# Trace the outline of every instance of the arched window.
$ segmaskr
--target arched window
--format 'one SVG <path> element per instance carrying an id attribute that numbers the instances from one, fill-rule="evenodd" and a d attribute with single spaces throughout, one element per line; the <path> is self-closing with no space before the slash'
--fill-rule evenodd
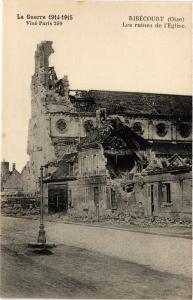
<path id="1" fill-rule="evenodd" d="M 37 130 L 37 124 L 35 122 L 34 126 L 34 130 Z"/>

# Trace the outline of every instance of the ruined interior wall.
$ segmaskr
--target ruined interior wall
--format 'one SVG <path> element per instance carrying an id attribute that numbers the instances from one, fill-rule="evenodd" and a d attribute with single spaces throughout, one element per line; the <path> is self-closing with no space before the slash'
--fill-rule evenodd
<path id="1" fill-rule="evenodd" d="M 91 148 L 87 150 L 83 150 L 78 153 L 79 174 L 79 177 L 86 177 L 98 175 L 108 175 L 108 170 L 107 172 L 106 165 L 107 161 L 103 153 L 103 149 L 102 148 L 98 149 Z"/>
<path id="2" fill-rule="evenodd" d="M 21 174 L 22 189 L 25 194 L 34 194 L 34 192 L 36 189 L 36 185 L 34 179 L 34 177 L 31 171 L 30 162 L 27 162 L 22 171 Z"/>
<path id="3" fill-rule="evenodd" d="M 110 204 L 109 207 L 111 210 L 115 208 L 113 207 L 111 190 L 115 192 L 116 212 L 116 214 L 121 214 L 127 216 L 139 217 L 143 217 L 144 216 L 144 212 L 143 203 L 138 201 L 137 200 L 135 193 L 135 191 L 131 189 L 127 190 L 124 186 L 123 181 L 124 183 L 124 179 L 112 179 L 108 181 L 108 186 L 109 200 Z"/>

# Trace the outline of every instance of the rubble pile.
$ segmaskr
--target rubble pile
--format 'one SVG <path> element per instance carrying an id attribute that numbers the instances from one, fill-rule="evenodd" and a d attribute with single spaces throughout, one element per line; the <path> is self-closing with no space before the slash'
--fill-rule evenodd
<path id="1" fill-rule="evenodd" d="M 24 205 L 21 203 L 16 203 L 8 201 L 3 201 L 1 204 L 1 213 L 2 215 L 19 217 L 19 216 L 34 215 L 38 215 L 39 213 L 39 202 L 32 200 L 34 201 L 28 201 L 27 206 L 26 204 Z"/>
<path id="2" fill-rule="evenodd" d="M 50 215 L 48 215 L 44 218 L 48 221 L 57 222 L 63 222 L 65 223 L 70 222 L 75 223 L 96 224 L 125 225 L 127 226 L 132 225 L 140 227 L 167 227 L 172 225 L 177 226 L 183 225 L 191 227 L 191 222 L 187 220 L 183 220 L 179 218 L 153 217 L 150 218 L 140 217 L 136 214 L 131 212 L 124 212 L 118 211 L 110 212 L 105 215 L 97 217 L 96 215 L 92 214 L 76 214 L 78 215 L 72 214 L 65 214 L 61 213 Z"/>

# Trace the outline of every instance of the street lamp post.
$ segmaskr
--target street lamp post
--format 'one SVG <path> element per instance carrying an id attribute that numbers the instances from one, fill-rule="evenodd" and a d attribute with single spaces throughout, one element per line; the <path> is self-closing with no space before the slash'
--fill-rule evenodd
<path id="1" fill-rule="evenodd" d="M 43 166 L 41 166 L 40 169 L 40 192 L 41 190 L 40 197 L 40 222 L 38 238 L 37 242 L 41 244 L 46 244 L 46 237 L 44 228 L 43 219 L 44 205 L 43 196 L 44 198 L 43 193 Z"/>
<path id="2" fill-rule="evenodd" d="M 40 223 L 38 236 L 37 243 L 28 243 L 28 247 L 31 248 L 35 248 L 35 251 L 38 251 L 38 254 L 48 254 L 48 248 L 52 248 L 57 246 L 53 243 L 46 243 L 46 236 L 44 228 L 43 218 L 44 210 L 44 202 L 43 185 L 44 181 L 43 180 L 43 171 L 44 167 L 47 171 L 48 165 L 46 165 L 40 167 Z M 49 254 L 51 253 L 50 251 Z"/>

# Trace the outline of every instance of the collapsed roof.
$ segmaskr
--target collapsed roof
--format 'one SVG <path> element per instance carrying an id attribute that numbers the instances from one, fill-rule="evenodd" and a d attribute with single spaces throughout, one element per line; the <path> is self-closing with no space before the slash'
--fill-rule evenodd
<path id="1" fill-rule="evenodd" d="M 92 133 L 81 140 L 78 146 L 78 150 L 92 148 L 98 148 L 101 144 L 106 152 L 115 152 L 117 151 L 124 154 L 129 151 L 134 151 L 145 150 L 149 147 L 149 143 L 142 137 L 136 133 L 126 125 L 118 118 L 115 118 L 107 120 L 102 127 L 95 129 Z"/>

